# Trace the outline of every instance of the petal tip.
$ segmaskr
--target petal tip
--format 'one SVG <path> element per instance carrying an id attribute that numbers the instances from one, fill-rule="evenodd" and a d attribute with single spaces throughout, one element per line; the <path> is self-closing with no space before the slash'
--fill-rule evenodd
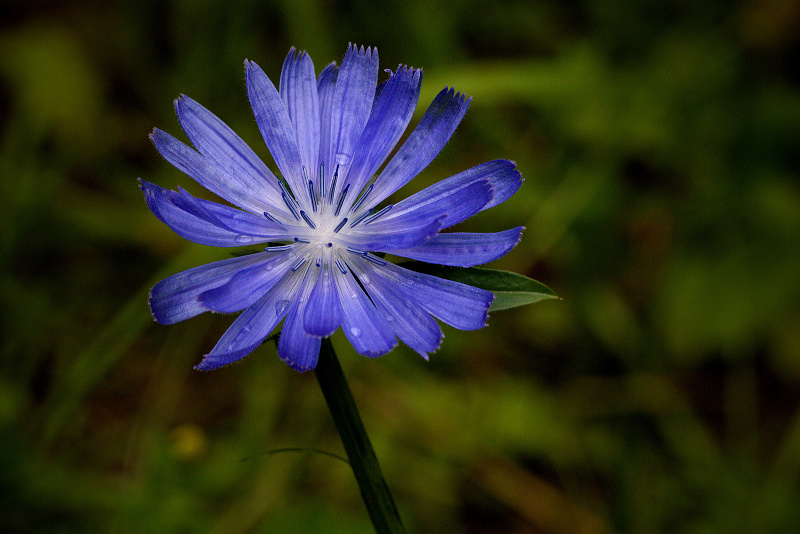
<path id="1" fill-rule="evenodd" d="M 225 366 L 229 364 L 230 362 L 225 363 L 214 360 L 216 359 L 210 354 L 206 354 L 200 362 L 192 368 L 199 371 L 211 371 Z"/>
<path id="2" fill-rule="evenodd" d="M 313 370 L 315 369 L 318 362 L 316 358 L 309 362 L 302 362 L 286 356 L 280 356 L 279 354 L 280 359 L 288 366 L 292 369 L 298 372 L 302 373 Z M 279 352 L 280 355 L 280 349 Z"/>

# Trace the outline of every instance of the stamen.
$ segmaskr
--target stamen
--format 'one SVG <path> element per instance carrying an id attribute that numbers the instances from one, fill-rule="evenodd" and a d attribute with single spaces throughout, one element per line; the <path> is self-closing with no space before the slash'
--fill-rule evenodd
<path id="1" fill-rule="evenodd" d="M 317 195 L 314 191 L 314 182 L 308 179 L 308 174 L 305 167 L 303 167 L 303 176 L 306 180 L 307 188 L 308 192 L 308 196 L 311 200 L 311 206 L 315 214 L 317 211 Z"/>
<path id="2" fill-rule="evenodd" d="M 265 211 L 263 214 L 265 218 L 277 224 L 282 225 L 283 223 L 276 218 Z"/>
<path id="3" fill-rule="evenodd" d="M 307 187 L 312 206 L 313 212 L 317 211 L 318 206 L 317 195 L 316 197 L 313 181 L 309 180 L 307 183 Z"/>
<path id="4" fill-rule="evenodd" d="M 338 177 L 338 173 L 339 165 L 337 164 L 332 180 L 331 186 L 329 191 L 328 200 L 328 204 L 333 204 L 333 199 L 335 192 L 336 185 Z"/>
<path id="5" fill-rule="evenodd" d="M 341 210 L 344 201 L 348 191 L 350 187 L 350 184 L 347 184 L 344 188 L 342 192 L 341 192 L 338 200 L 336 209 L 334 213 L 335 216 L 338 216 Z"/>
<path id="6" fill-rule="evenodd" d="M 370 184 L 369 186 L 355 203 L 352 207 L 350 211 L 354 213 L 357 211 L 360 206 L 364 201 L 371 191 L 372 191 L 374 184 Z"/>
<path id="7" fill-rule="evenodd" d="M 379 257 L 369 253 L 365 253 L 364 258 L 373 263 L 380 266 L 383 266 L 387 264 L 387 261 Z"/>
<path id="8" fill-rule="evenodd" d="M 372 213 L 372 209 L 369 209 L 364 212 L 360 215 L 350 224 L 350 228 L 353 228 L 361 222 Z"/>
<path id="9" fill-rule="evenodd" d="M 307 261 L 307 257 L 303 257 L 296 262 L 291 269 L 294 273 L 295 272 Z"/>
<path id="10" fill-rule="evenodd" d="M 334 233 L 338 233 L 342 228 L 348 220 L 347 218 L 343 218 L 335 228 L 334 231 Z"/>
<path id="11" fill-rule="evenodd" d="M 300 214 L 302 218 L 303 218 L 310 228 L 314 229 L 316 226 L 314 223 L 303 210 L 300 210 Z"/>
<path id="12" fill-rule="evenodd" d="M 320 199 L 324 202 L 326 194 L 325 183 L 325 176 L 324 171 L 325 169 L 324 162 L 320 164 L 319 175 L 320 188 L 319 195 Z"/>
<path id="13" fill-rule="evenodd" d="M 299 221 L 300 219 L 299 211 L 299 207 L 295 200 L 289 192 L 286 186 L 283 182 L 279 182 L 282 190 L 282 197 L 287 206 L 295 218 Z"/>
<path id="14" fill-rule="evenodd" d="M 377 265 L 382 266 L 386 265 L 388 262 L 385 260 L 368 252 L 359 250 L 351 247 L 347 247 L 346 250 L 356 255 L 360 256 Z"/>
<path id="15" fill-rule="evenodd" d="M 342 274 L 347 274 L 348 271 L 347 270 L 341 261 L 338 258 L 334 260 L 336 264 Z"/>
<path id="16" fill-rule="evenodd" d="M 270 246 L 266 247 L 264 250 L 268 252 L 278 252 L 290 250 L 293 246 L 294 245 L 288 244 L 284 245 L 282 245 Z"/>
<path id="17" fill-rule="evenodd" d="M 305 244 L 310 243 L 310 240 L 302 238 L 296 237 L 294 237 L 294 241 L 297 243 L 303 243 Z"/>
<path id="18" fill-rule="evenodd" d="M 383 208 L 378 212 L 364 220 L 364 225 L 367 225 L 373 222 L 387 212 L 393 207 L 393 204 L 389 204 Z"/>

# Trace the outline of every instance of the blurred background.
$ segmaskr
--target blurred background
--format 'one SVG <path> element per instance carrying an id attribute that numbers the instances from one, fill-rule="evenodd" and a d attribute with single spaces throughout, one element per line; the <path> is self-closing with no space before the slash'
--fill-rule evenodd
<path id="1" fill-rule="evenodd" d="M 298 374 L 283 364 L 269 342 L 239 364 L 207 374 L 191 370 L 233 320 L 207 314 L 170 328 L 153 323 L 146 298 L 154 283 L 177 271 L 230 256 L 230 250 L 199 247 L 177 237 L 148 212 L 135 179 L 201 194 L 195 183 L 160 159 L 146 136 L 155 125 L 183 139 L 171 103 L 181 92 L 191 96 L 222 118 L 274 168 L 248 107 L 242 60 L 253 59 L 276 81 L 290 45 L 309 51 L 318 70 L 343 56 L 348 42 L 378 46 L 382 68 L 424 66 L 423 92 L 415 122 L 441 87 L 452 85 L 474 97 L 468 114 L 442 154 L 404 191 L 404 195 L 486 160 L 515 159 L 527 182 L 511 200 L 462 224 L 462 231 L 497 231 L 523 224 L 528 228 L 518 248 L 491 266 L 527 274 L 548 285 L 564 299 L 492 314 L 487 329 L 468 333 L 446 328 L 444 345 L 427 363 L 404 346 L 375 361 L 358 356 L 339 332 L 334 343 L 406 525 L 411 532 L 484 533 L 800 532 L 800 156 L 800 3 L 789 0 L 694 1 L 546 0 L 541 2 L 456 0 L 443 7 L 421 0 L 400 3 L 354 0 L 77 2 L 37 0 L 2 4 L 0 12 L 0 532 L 229 533 L 372 532 L 348 464 L 318 451 L 345 455 L 312 373 Z"/>

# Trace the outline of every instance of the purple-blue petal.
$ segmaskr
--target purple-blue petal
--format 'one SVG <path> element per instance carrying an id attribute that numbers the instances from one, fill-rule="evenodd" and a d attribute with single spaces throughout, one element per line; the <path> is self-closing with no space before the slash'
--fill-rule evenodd
<path id="1" fill-rule="evenodd" d="M 454 176 L 461 180 L 467 178 L 459 176 L 466 173 L 470 180 L 475 179 L 470 172 L 471 171 L 487 179 L 493 189 L 493 198 L 484 206 L 484 210 L 495 206 L 503 202 L 512 196 L 522 185 L 523 179 L 514 161 L 497 159 L 487 162 L 467 170 Z M 448 178 L 443 181 L 447 182 Z"/>
<path id="2" fill-rule="evenodd" d="M 297 297 L 293 299 L 288 311 L 280 336 L 278 344 L 278 353 L 280 358 L 292 368 L 300 372 L 313 369 L 316 365 L 319 353 L 321 338 L 317 336 L 313 336 L 306 332 L 303 326 L 305 310 L 314 281 L 312 276 L 313 268 L 307 270 L 303 276 L 302 280 L 297 283 L 299 287 Z"/>
<path id="3" fill-rule="evenodd" d="M 488 202 L 482 207 L 480 211 L 493 207 L 506 200 L 518 190 L 523 180 L 513 161 L 504 160 L 494 160 L 476 166 L 440 181 L 403 200 L 396 208 L 405 205 L 413 206 L 419 204 L 425 204 L 439 198 L 451 195 L 472 184 L 485 181 L 492 187 L 492 195 Z M 451 215 L 445 222 L 445 228 L 463 221 L 467 217 Z"/>
<path id="4" fill-rule="evenodd" d="M 430 198 L 425 202 L 413 202 L 408 199 L 398 202 L 386 214 L 371 222 L 364 223 L 363 228 L 358 226 L 354 229 L 379 234 L 386 232 L 402 231 L 403 228 L 412 228 L 419 227 L 424 221 L 440 220 L 443 228 L 452 219 L 464 220 L 476 213 L 491 199 L 492 193 L 491 187 L 486 180 L 474 182 L 464 186 Z"/>
<path id="5" fill-rule="evenodd" d="M 193 197 L 184 191 L 171 191 L 140 179 L 140 186 L 144 194 L 148 206 L 154 214 L 180 236 L 197 243 L 211 246 L 232 247 L 266 242 L 272 239 L 278 239 L 285 235 L 285 230 L 273 222 L 246 212 Z"/>
<path id="6" fill-rule="evenodd" d="M 271 256 L 267 253 L 257 253 L 240 257 L 232 258 L 196 267 L 173 275 L 161 281 L 152 289 L 149 299 L 150 308 L 156 320 L 162 324 L 173 324 L 196 316 L 210 310 L 198 300 L 198 295 L 213 288 L 225 285 L 235 274 L 241 270 L 270 260 Z"/>
<path id="7" fill-rule="evenodd" d="M 278 346 L 278 353 L 281 360 L 298 372 L 304 372 L 314 369 L 317 365 L 321 343 L 321 337 L 313 336 L 305 332 L 303 328 L 303 318 L 299 309 L 298 302 L 294 302 L 290 309 L 281 331 Z"/>
<path id="8" fill-rule="evenodd" d="M 399 284 L 404 284 L 403 291 L 409 298 L 413 298 L 427 311 L 438 319 L 455 328 L 463 330 L 476 330 L 485 326 L 488 315 L 488 310 L 494 296 L 491 292 L 464 284 L 412 271 L 391 263 L 381 266 L 373 267 L 388 278 L 397 280 Z"/>
<path id="9" fill-rule="evenodd" d="M 344 238 L 349 246 L 361 251 L 373 251 L 380 252 L 411 247 L 418 245 L 437 233 L 442 227 L 443 216 L 438 219 L 431 219 L 423 217 L 411 218 L 407 219 L 405 224 L 398 224 L 388 225 L 379 229 L 367 227 L 368 231 L 351 232 Z"/>
<path id="10" fill-rule="evenodd" d="M 286 315 L 290 302 L 295 298 L 297 285 L 293 283 L 297 274 L 289 271 L 278 284 L 274 286 L 255 303 L 242 312 L 223 335 L 209 354 L 205 355 L 203 359 L 195 368 L 201 370 L 211 370 L 231 363 L 246 356 L 256 349 Z"/>
<path id="11" fill-rule="evenodd" d="M 197 296 L 198 301 L 207 309 L 222 313 L 232 313 L 237 312 L 255 303 L 271 288 L 282 279 L 294 260 L 285 253 L 266 253 L 271 255 L 270 259 L 242 269 L 236 273 L 224 284 L 211 288 Z"/>
<path id="12" fill-rule="evenodd" d="M 330 161 L 326 161 L 329 156 L 330 150 L 331 126 L 331 118 L 333 106 L 333 99 L 339 67 L 335 63 L 331 63 L 324 68 L 317 80 L 317 88 L 319 101 L 320 117 L 320 130 L 319 163 L 325 165 L 325 182 L 330 185 L 330 179 L 334 171 L 334 166 Z"/>
<path id="13" fill-rule="evenodd" d="M 454 89 L 445 87 L 435 98 L 412 133 L 376 179 L 373 199 L 370 205 L 377 204 L 414 178 L 436 157 L 451 137 L 467 110 L 471 99 L 460 93 L 456 93 Z"/>
<path id="14" fill-rule="evenodd" d="M 338 73 L 332 101 L 330 124 L 330 142 L 327 154 L 323 154 L 325 163 L 333 168 L 339 166 L 340 184 L 343 184 L 348 172 L 360 138 L 369 117 L 373 105 L 378 73 L 378 49 L 359 47 L 351 44 L 348 49 Z"/>
<path id="15" fill-rule="evenodd" d="M 443 337 L 442 331 L 438 324 L 428 312 L 408 294 L 403 285 L 385 278 L 376 272 L 366 260 L 356 259 L 347 263 L 357 272 L 358 277 L 377 309 L 384 317 L 399 339 L 426 359 L 428 359 L 428 354 L 437 351 Z"/>
<path id="16" fill-rule="evenodd" d="M 154 129 L 150 138 L 161 155 L 171 164 L 192 178 L 203 187 L 235 205 L 254 213 L 270 212 L 274 214 L 285 214 L 285 207 L 282 202 L 278 205 L 270 194 L 259 194 L 265 189 L 271 189 L 270 183 L 273 176 L 267 169 L 267 174 L 258 179 L 245 172 L 233 174 L 169 134 L 159 129 Z"/>
<path id="17" fill-rule="evenodd" d="M 353 276 L 352 272 L 343 273 L 337 269 L 334 273 L 342 310 L 342 327 L 347 338 L 358 353 L 370 357 L 377 357 L 390 351 L 396 346 L 397 342 L 393 331 L 382 314 L 380 314 Z"/>
<path id="18" fill-rule="evenodd" d="M 198 151 L 211 163 L 215 164 L 220 174 L 229 176 L 245 185 L 251 187 L 250 191 L 279 192 L 279 185 L 275 176 L 254 152 L 236 133 L 214 114 L 188 96 L 183 95 L 174 102 L 180 124 Z"/>
<path id="19" fill-rule="evenodd" d="M 401 137 L 411 119 L 419 97 L 423 70 L 400 66 L 397 71 L 382 85 L 380 94 L 376 100 L 357 147 L 347 181 L 351 184 L 348 195 L 343 203 L 350 206 L 360 191 L 389 155 Z"/>
<path id="20" fill-rule="evenodd" d="M 295 130 L 285 104 L 274 85 L 259 66 L 251 61 L 245 61 L 248 96 L 257 124 L 279 170 L 294 192 L 300 205 L 307 205 L 307 197 L 300 194 L 306 187 L 301 170 L 301 160 Z"/>
<path id="21" fill-rule="evenodd" d="M 309 334 L 324 337 L 331 335 L 341 325 L 341 314 L 336 286 L 331 270 L 327 267 L 317 268 L 311 267 L 312 271 L 320 272 L 307 302 L 303 318 L 304 330 Z"/>
<path id="22" fill-rule="evenodd" d="M 166 224 L 181 237 L 200 244 L 224 247 L 242 246 L 242 241 L 254 242 L 254 238 L 250 236 L 243 236 L 220 225 L 218 221 L 201 218 L 196 215 L 197 210 L 187 210 L 188 206 L 179 192 L 167 190 L 140 179 L 140 186 L 144 194 L 148 206 L 157 218 Z"/>
<path id="23" fill-rule="evenodd" d="M 439 233 L 418 246 L 389 252 L 396 255 L 435 264 L 462 267 L 469 267 L 490 262 L 503 256 L 516 246 L 520 239 L 524 226 L 495 233 Z"/>
<path id="24" fill-rule="evenodd" d="M 296 139 L 300 154 L 300 159 L 312 179 L 316 176 L 319 158 L 320 128 L 320 112 L 316 78 L 313 63 L 309 55 L 305 52 L 296 53 L 296 49 L 292 48 L 286 58 L 282 70 L 280 82 L 280 93 L 285 104 L 296 134 Z"/>
<path id="25" fill-rule="evenodd" d="M 290 227 L 265 217 L 240 210 L 211 201 L 193 197 L 179 187 L 179 191 L 187 206 L 191 203 L 200 213 L 204 213 L 208 221 L 214 221 L 221 226 L 239 234 L 244 234 L 238 241 L 242 244 L 247 244 L 245 236 L 250 236 L 275 240 L 285 239 L 290 232 Z"/>

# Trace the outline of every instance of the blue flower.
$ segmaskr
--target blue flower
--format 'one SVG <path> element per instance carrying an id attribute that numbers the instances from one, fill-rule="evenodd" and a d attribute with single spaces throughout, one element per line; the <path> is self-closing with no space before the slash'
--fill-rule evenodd
<path id="1" fill-rule="evenodd" d="M 140 180 L 149 209 L 180 236 L 197 243 L 221 247 L 266 244 L 264 251 L 200 266 L 167 278 L 153 288 L 149 302 L 156 321 L 170 325 L 205 312 L 242 312 L 196 368 L 206 370 L 226 365 L 251 353 L 285 317 L 277 348 L 280 358 L 298 372 L 315 368 L 322 339 L 341 327 L 356 351 L 372 358 L 395 348 L 398 338 L 426 358 L 439 347 L 443 334 L 435 318 L 460 330 L 483 328 L 493 295 L 488 291 L 412 271 L 386 261 L 379 252 L 449 266 L 475 266 L 503 256 L 518 243 L 523 227 L 495 233 L 440 232 L 509 198 L 523 182 L 512 161 L 500 160 L 484 163 L 439 182 L 395 204 L 380 204 L 423 170 L 442 150 L 467 110 L 471 99 L 446 87 L 435 98 L 412 133 L 379 173 L 410 121 L 419 96 L 422 70 L 401 66 L 378 86 L 378 50 L 350 45 L 340 67 L 332 62 L 317 77 L 310 56 L 291 50 L 285 60 L 278 90 L 256 63 L 245 61 L 247 93 L 259 128 L 282 178 L 278 178 L 225 123 L 186 95 L 175 101 L 178 118 L 195 149 L 156 128 L 150 137 L 163 158 L 236 208 L 197 198 L 179 187 L 177 192 Z"/>

